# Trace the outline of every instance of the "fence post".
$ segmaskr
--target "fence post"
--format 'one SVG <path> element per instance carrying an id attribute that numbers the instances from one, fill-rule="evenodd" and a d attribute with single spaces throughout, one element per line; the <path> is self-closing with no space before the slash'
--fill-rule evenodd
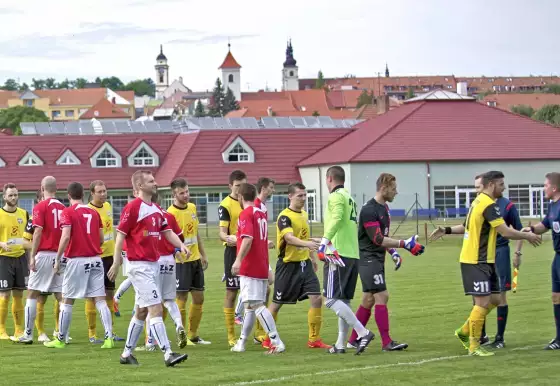
<path id="1" fill-rule="evenodd" d="M 424 243 L 428 244 L 428 225 L 425 221 L 424 226 L 424 230 L 425 238 L 426 242 Z"/>

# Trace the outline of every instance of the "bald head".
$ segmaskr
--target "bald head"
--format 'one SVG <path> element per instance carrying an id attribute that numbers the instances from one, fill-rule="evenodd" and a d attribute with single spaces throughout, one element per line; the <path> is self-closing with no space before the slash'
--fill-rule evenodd
<path id="1" fill-rule="evenodd" d="M 42 190 L 47 193 L 51 194 L 55 194 L 57 190 L 56 181 L 56 179 L 52 176 L 47 176 L 42 179 L 41 186 Z"/>

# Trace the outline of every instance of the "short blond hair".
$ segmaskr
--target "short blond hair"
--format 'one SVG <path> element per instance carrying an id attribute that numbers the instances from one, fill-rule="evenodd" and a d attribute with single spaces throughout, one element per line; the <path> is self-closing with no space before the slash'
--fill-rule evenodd
<path id="1" fill-rule="evenodd" d="M 381 173 L 376 182 L 376 187 L 377 191 L 380 191 L 382 187 L 390 187 L 395 181 L 396 183 L 396 177 L 393 175 L 389 173 Z"/>
<path id="2" fill-rule="evenodd" d="M 146 175 L 152 175 L 152 172 L 147 170 L 139 170 L 135 172 L 134 172 L 131 179 L 133 190 L 139 191 L 139 186 L 143 183 Z"/>

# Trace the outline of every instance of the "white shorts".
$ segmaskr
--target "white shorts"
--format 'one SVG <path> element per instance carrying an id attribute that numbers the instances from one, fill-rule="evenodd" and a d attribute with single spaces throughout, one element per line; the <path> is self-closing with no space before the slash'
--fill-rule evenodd
<path id="1" fill-rule="evenodd" d="M 53 270 L 54 264 L 56 257 L 56 252 L 46 251 L 39 251 L 35 258 L 35 265 L 36 271 L 31 271 L 28 280 L 28 290 L 33 290 L 48 293 L 48 292 L 55 293 L 62 293 L 62 282 L 67 260 L 63 257 L 61 260 L 59 273 L 55 274 Z"/>
<path id="2" fill-rule="evenodd" d="M 252 301 L 260 301 L 265 302 L 268 285 L 268 279 L 259 279 L 242 276 L 240 276 L 240 291 L 239 296 L 242 296 L 243 302 Z"/>
<path id="3" fill-rule="evenodd" d="M 176 263 L 174 257 L 171 255 L 167 255 L 165 256 L 161 256 L 158 262 L 158 273 L 159 271 L 157 282 L 158 286 L 158 290 L 161 295 L 163 301 L 168 300 L 175 300 L 176 296 L 177 281 L 176 280 Z"/>
<path id="4" fill-rule="evenodd" d="M 140 308 L 143 308 L 162 303 L 162 299 L 158 287 L 158 262 L 134 261 L 129 260 L 127 266 L 129 280 L 130 279 L 136 293 L 135 298 L 136 305 Z"/>
<path id="5" fill-rule="evenodd" d="M 101 259 L 98 255 L 94 257 L 78 257 L 67 259 L 67 265 L 64 273 L 64 277 L 62 287 L 62 294 L 63 298 L 74 299 L 80 299 L 100 297 L 105 297 L 104 274 L 104 267 Z"/>
<path id="6" fill-rule="evenodd" d="M 128 261 L 126 252 L 123 251 L 122 254 L 122 275 L 125 277 L 129 276 L 128 275 Z"/>

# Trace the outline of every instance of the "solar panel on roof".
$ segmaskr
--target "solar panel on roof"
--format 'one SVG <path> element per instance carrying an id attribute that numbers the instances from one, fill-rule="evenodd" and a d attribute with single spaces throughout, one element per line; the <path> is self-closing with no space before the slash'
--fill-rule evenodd
<path id="1" fill-rule="evenodd" d="M 279 127 L 277 122 L 275 118 L 271 117 L 262 117 L 261 120 L 265 128 L 277 128 Z"/>
<path id="2" fill-rule="evenodd" d="M 306 123 L 307 126 L 311 128 L 316 128 L 320 127 L 320 125 L 318 119 L 315 117 L 303 117 L 303 119 Z"/>
<path id="3" fill-rule="evenodd" d="M 344 120 L 339 119 L 335 119 L 334 121 L 333 119 L 334 127 L 339 128 L 345 128 L 346 126 Z"/>
<path id="4" fill-rule="evenodd" d="M 90 121 L 82 121 L 79 123 L 80 129 L 82 134 L 88 134 L 86 135 L 95 134 L 94 128 L 93 127 L 93 123 Z"/>
<path id="5" fill-rule="evenodd" d="M 74 121 L 70 121 L 65 123 L 66 133 L 68 134 L 72 134 L 77 135 L 75 134 L 80 134 L 79 125 L 79 123 Z"/>
<path id="6" fill-rule="evenodd" d="M 37 134 L 37 132 L 35 128 L 35 124 L 31 122 L 29 123 L 20 123 L 20 127 L 23 135 L 33 135 Z"/>
<path id="7" fill-rule="evenodd" d="M 307 126 L 303 118 L 299 117 L 290 117 L 290 119 L 294 127 L 299 128 L 306 128 Z"/>
<path id="8" fill-rule="evenodd" d="M 243 126 L 246 128 L 254 129 L 258 129 L 259 127 L 257 120 L 255 118 L 251 117 L 252 118 L 242 118 Z"/>
<path id="9" fill-rule="evenodd" d="M 201 124 L 202 128 L 209 129 L 215 129 L 216 127 L 216 126 L 213 119 L 208 117 L 204 117 L 199 120 L 200 124 Z"/>
<path id="10" fill-rule="evenodd" d="M 131 133 L 131 129 L 128 122 L 121 121 L 117 121 L 113 124 L 115 124 L 116 132 L 119 133 Z"/>
<path id="11" fill-rule="evenodd" d="M 292 128 L 294 127 L 291 121 L 288 117 L 276 117 L 276 120 L 280 128 Z"/>
<path id="12" fill-rule="evenodd" d="M 161 120 L 163 121 L 158 121 L 158 124 L 161 132 L 169 133 L 170 132 L 174 132 L 173 124 L 172 121 L 168 120 Z"/>
<path id="13" fill-rule="evenodd" d="M 135 122 L 130 122 L 131 131 L 134 133 L 144 133 L 146 132 L 146 128 L 144 126 L 142 122 L 141 122 L 133 121 Z"/>
<path id="14" fill-rule="evenodd" d="M 335 127 L 334 124 L 333 119 L 332 121 L 331 117 L 320 116 L 319 118 L 318 116 L 318 120 L 322 128 L 331 128 Z"/>
<path id="15" fill-rule="evenodd" d="M 39 135 L 47 135 L 51 134 L 51 129 L 49 123 L 43 122 L 36 122 L 35 125 L 36 130 Z"/>
<path id="16" fill-rule="evenodd" d="M 160 129 L 158 123 L 154 121 L 144 121 L 144 125 L 146 129 L 147 132 L 151 133 L 155 133 L 160 132 Z"/>
<path id="17" fill-rule="evenodd" d="M 192 129 L 197 130 L 201 129 L 201 123 L 199 122 L 199 118 L 189 118 L 185 120 L 185 122 L 187 125 L 188 129 Z"/>
<path id="18" fill-rule="evenodd" d="M 232 128 L 244 128 L 242 118 L 238 118 L 236 117 L 234 118 L 227 118 L 227 119 L 229 122 L 229 126 Z"/>
<path id="19" fill-rule="evenodd" d="M 117 132 L 115 125 L 113 122 L 114 121 L 100 121 L 101 126 L 104 134 L 116 134 Z"/>
<path id="20" fill-rule="evenodd" d="M 65 126 L 63 122 L 50 122 L 51 132 L 53 134 L 65 134 Z"/>
<path id="21" fill-rule="evenodd" d="M 228 129 L 230 128 L 228 120 L 224 118 L 214 118 L 214 123 L 217 128 L 223 128 Z"/>

